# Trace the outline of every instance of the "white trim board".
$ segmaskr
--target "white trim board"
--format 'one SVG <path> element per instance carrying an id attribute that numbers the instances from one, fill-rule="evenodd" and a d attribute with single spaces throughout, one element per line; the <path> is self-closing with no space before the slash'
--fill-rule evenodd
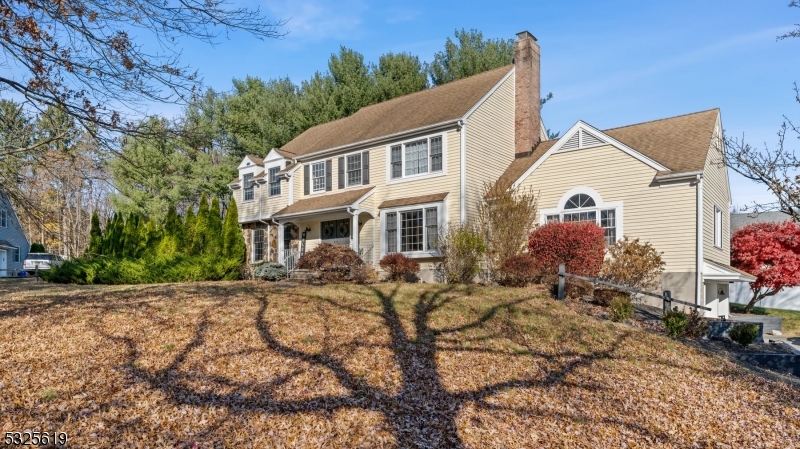
<path id="1" fill-rule="evenodd" d="M 582 121 L 578 121 L 548 150 L 511 185 L 516 188 L 541 165 L 551 156 L 557 152 L 589 150 L 589 149 L 598 147 L 601 145 L 595 145 L 572 150 L 560 150 L 578 131 L 584 131 L 601 140 L 606 144 L 611 145 L 658 171 L 665 171 L 669 169 L 650 158 L 606 134 L 592 126 Z"/>

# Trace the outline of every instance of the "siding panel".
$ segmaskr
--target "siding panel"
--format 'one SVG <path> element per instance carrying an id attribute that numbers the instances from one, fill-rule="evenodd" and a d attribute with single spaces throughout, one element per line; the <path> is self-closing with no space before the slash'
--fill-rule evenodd
<path id="1" fill-rule="evenodd" d="M 663 252 L 667 272 L 686 272 L 695 270 L 695 207 L 696 193 L 694 186 L 650 187 L 656 171 L 612 146 L 604 146 L 558 154 L 550 157 L 526 179 L 521 183 L 521 188 L 530 188 L 539 193 L 539 210 L 558 207 L 558 202 L 566 192 L 575 187 L 588 187 L 598 192 L 604 202 L 623 201 L 623 233 L 631 238 L 638 237 L 644 241 L 648 241 L 658 250 Z"/>
<path id="2" fill-rule="evenodd" d="M 730 264 L 730 210 L 731 200 L 729 192 L 729 184 L 727 168 L 724 164 L 719 129 L 716 126 L 714 139 L 709 150 L 704 171 L 703 186 L 703 258 L 725 264 Z M 722 248 L 714 247 L 714 209 L 715 205 L 722 210 Z"/>

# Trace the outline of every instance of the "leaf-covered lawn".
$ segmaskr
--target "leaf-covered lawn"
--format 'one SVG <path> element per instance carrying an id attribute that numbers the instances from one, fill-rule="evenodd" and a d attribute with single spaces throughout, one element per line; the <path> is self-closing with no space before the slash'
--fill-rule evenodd
<path id="1" fill-rule="evenodd" d="M 536 290 L 381 284 L 376 286 L 274 287 L 261 283 L 235 282 L 123 287 L 0 284 L 0 424 L 4 432 L 30 429 L 67 432 L 73 447 L 581 447 L 800 447 L 800 392 L 790 386 L 758 377 L 739 367 L 662 336 L 582 316 Z"/>

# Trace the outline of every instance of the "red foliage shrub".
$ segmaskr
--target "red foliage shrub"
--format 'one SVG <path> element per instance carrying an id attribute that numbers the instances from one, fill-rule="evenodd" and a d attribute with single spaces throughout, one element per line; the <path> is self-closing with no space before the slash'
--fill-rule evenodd
<path id="1" fill-rule="evenodd" d="M 523 287 L 533 282 L 539 275 L 539 271 L 535 258 L 529 254 L 520 254 L 506 258 L 502 263 L 498 282 L 502 285 L 513 287 Z"/>
<path id="2" fill-rule="evenodd" d="M 401 253 L 391 253 L 383 257 L 379 263 L 380 267 L 389 274 L 389 279 L 393 281 L 403 281 L 407 279 L 420 271 L 420 267 L 419 263 L 409 258 Z"/>
<path id="3" fill-rule="evenodd" d="M 566 263 L 566 272 L 574 274 L 591 277 L 596 277 L 599 273 L 603 262 L 605 247 L 604 231 L 597 224 L 590 222 L 573 222 L 569 223 L 551 223 L 540 227 L 531 233 L 528 244 L 529 252 L 535 259 L 540 273 L 548 277 L 557 275 L 559 263 Z"/>
<path id="4" fill-rule="evenodd" d="M 752 297 L 745 309 L 746 313 L 750 311 L 756 303 L 765 297 L 773 295 L 786 288 L 800 285 L 800 225 L 790 221 L 782 223 L 755 223 L 733 233 L 731 244 L 731 265 L 756 276 L 756 281 L 750 283 Z"/>
<path id="5" fill-rule="evenodd" d="M 363 261 L 354 250 L 347 246 L 322 243 L 305 254 L 299 259 L 296 266 L 300 269 L 306 269 L 319 271 L 321 279 L 328 282 L 334 282 L 348 280 L 351 272 L 351 268 L 358 267 L 363 265 Z"/>

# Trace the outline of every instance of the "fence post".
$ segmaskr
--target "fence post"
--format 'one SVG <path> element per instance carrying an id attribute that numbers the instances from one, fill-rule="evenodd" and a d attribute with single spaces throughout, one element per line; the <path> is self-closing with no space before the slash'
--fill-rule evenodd
<path id="1" fill-rule="evenodd" d="M 666 313 L 671 310 L 671 304 L 672 300 L 671 295 L 671 291 L 667 290 L 663 292 L 663 312 Z"/>
<path id="2" fill-rule="evenodd" d="M 565 266 L 564 262 L 559 264 L 558 279 L 558 289 L 557 296 L 558 300 L 564 300 L 565 296 Z"/>

